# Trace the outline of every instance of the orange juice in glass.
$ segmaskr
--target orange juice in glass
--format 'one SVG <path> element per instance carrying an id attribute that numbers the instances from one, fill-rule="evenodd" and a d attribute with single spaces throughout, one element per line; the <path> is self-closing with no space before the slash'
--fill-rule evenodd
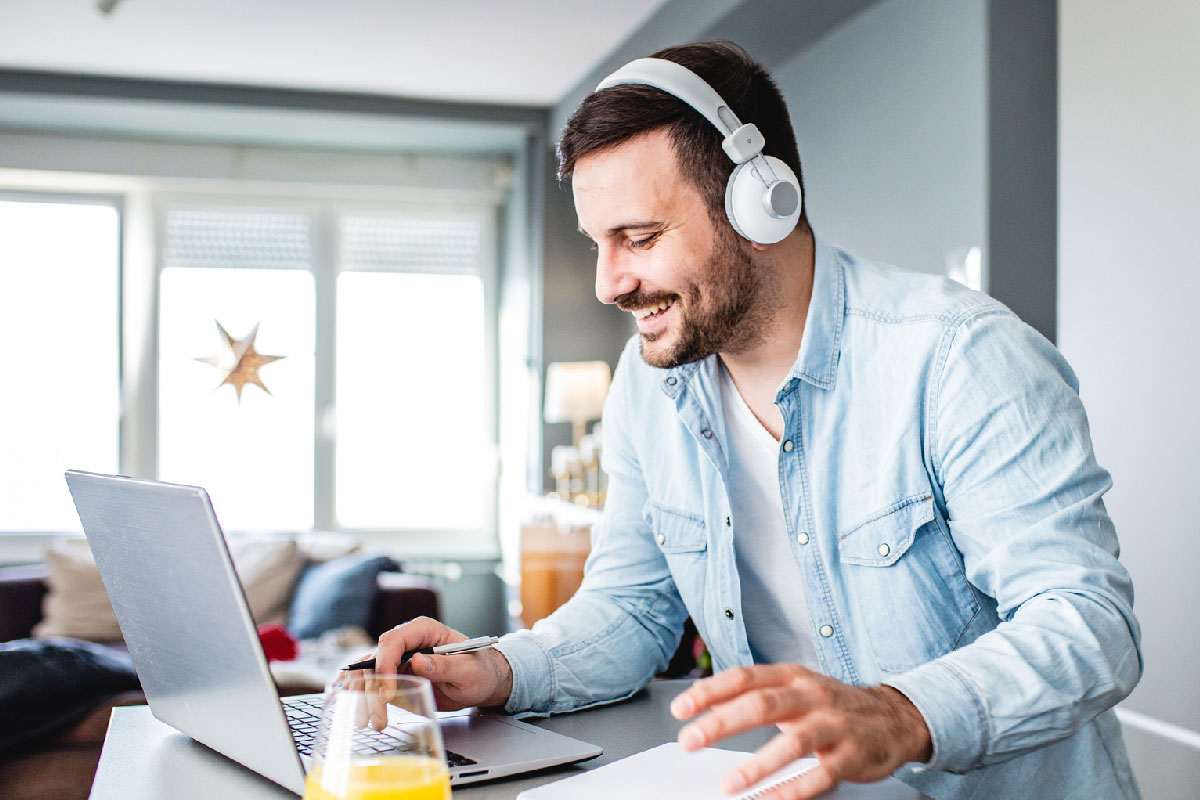
<path id="1" fill-rule="evenodd" d="M 398 755 L 356 759 L 343 779 L 325 786 L 324 765 L 318 765 L 308 773 L 304 800 L 446 800 L 450 797 L 449 776 L 444 760 L 440 764 L 430 757 Z"/>
<path id="2" fill-rule="evenodd" d="M 449 800 L 449 775 L 429 681 L 422 678 L 400 675 L 381 675 L 368 670 L 345 673 L 327 691 L 307 777 L 304 800 Z"/>

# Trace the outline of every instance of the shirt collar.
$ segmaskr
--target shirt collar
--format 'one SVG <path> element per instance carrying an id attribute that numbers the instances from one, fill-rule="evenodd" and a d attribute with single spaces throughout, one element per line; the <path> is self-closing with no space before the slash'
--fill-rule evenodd
<path id="1" fill-rule="evenodd" d="M 784 385 L 794 378 L 806 381 L 823 389 L 831 389 L 835 383 L 845 312 L 845 278 L 842 254 L 814 234 L 814 265 L 813 284 L 807 318 L 798 356 Z"/>

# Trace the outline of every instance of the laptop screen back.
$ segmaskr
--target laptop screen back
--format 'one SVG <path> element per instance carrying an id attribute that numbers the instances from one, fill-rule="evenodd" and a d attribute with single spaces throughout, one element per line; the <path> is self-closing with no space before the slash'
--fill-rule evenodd
<path id="1" fill-rule="evenodd" d="M 67 473 L 67 482 L 126 643 L 155 717 L 299 794 L 303 791 L 303 771 L 222 533 L 204 489 L 73 471 Z"/>

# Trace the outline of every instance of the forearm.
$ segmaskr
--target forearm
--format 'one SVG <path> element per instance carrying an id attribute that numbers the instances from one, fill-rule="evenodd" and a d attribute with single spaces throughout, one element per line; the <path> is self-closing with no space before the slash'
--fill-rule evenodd
<path id="1" fill-rule="evenodd" d="M 667 664 L 679 638 L 683 620 L 681 604 L 672 598 L 675 589 L 669 580 L 658 586 L 642 586 L 638 592 L 617 594 L 585 587 L 551 616 L 535 624 L 532 629 L 503 637 L 498 647 L 513 667 L 513 690 L 504 709 L 510 713 L 548 714 L 569 711 L 623 699 L 637 691 Z"/>
<path id="2" fill-rule="evenodd" d="M 1006 760 L 1072 735 L 1087 722 L 1129 694 L 1142 671 L 1134 622 L 1102 595 L 1055 590 L 1031 599 L 1009 620 L 969 645 L 885 682 L 912 700 L 926 721 L 932 740 L 931 768 L 960 772 Z"/>

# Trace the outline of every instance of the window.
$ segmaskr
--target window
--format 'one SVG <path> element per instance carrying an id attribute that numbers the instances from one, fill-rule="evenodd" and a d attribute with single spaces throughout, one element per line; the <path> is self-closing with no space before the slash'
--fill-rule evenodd
<path id="1" fill-rule="evenodd" d="M 498 508 L 511 532 L 523 492 L 536 476 L 536 371 L 535 230 L 530 190 L 541 117 L 499 125 L 327 110 L 203 107 L 204 118 L 224 121 L 197 139 L 128 133 L 171 116 L 150 100 L 128 103 L 128 125 L 100 139 L 85 125 L 14 131 L 0 108 L 5 147 L 0 172 L 0 333 L 6 345 L 0 394 L 0 564 L 42 558 L 49 537 L 81 530 L 61 473 L 74 468 L 203 485 L 227 532 L 348 530 L 367 546 L 418 557 L 492 557 L 502 546 Z M 250 344 L 261 358 L 257 384 L 239 375 L 240 397 L 228 381 L 236 349 Z M 82 100 L 79 121 L 95 110 Z"/>
<path id="2" fill-rule="evenodd" d="M 231 530 L 304 530 L 314 527 L 383 531 L 482 531 L 491 525 L 495 499 L 494 373 L 489 356 L 494 325 L 490 215 L 483 208 L 435 213 L 400 206 L 364 209 L 332 203 L 297 209 L 282 201 L 257 207 L 168 200 L 159 209 L 158 473 L 163 479 L 206 486 L 224 526 Z M 222 383 L 234 365 L 235 350 L 252 336 L 256 353 L 277 358 L 259 367 L 260 384 L 244 383 L 239 397 L 233 386 Z"/>
<path id="3" fill-rule="evenodd" d="M 253 210 L 169 208 L 165 214 L 159 294 L 158 473 L 163 480 L 201 485 L 209 491 L 224 526 L 234 530 L 303 530 L 313 527 L 314 453 L 313 447 L 315 294 L 310 253 L 310 217 L 305 213 Z M 237 388 L 221 382 L 235 366 L 234 352 L 221 330 L 240 341 L 254 334 L 254 351 L 283 358 L 261 366 L 259 378 L 266 391 L 251 383 Z"/>
<path id="4" fill-rule="evenodd" d="M 340 218 L 340 269 L 337 281 L 337 374 L 336 514 L 339 525 L 352 528 L 472 529 L 483 525 L 491 494 L 488 490 L 491 455 L 487 425 L 490 376 L 486 368 L 485 285 L 480 269 L 483 226 L 481 219 L 407 215 L 348 216 Z"/>
<path id="5" fill-rule="evenodd" d="M 120 211 L 116 201 L 15 194 L 0 196 L 0 339 L 4 344 L 0 390 L 0 532 L 78 531 L 80 526 L 62 475 L 68 467 L 109 472 L 117 470 L 119 438 L 119 315 Z"/>

